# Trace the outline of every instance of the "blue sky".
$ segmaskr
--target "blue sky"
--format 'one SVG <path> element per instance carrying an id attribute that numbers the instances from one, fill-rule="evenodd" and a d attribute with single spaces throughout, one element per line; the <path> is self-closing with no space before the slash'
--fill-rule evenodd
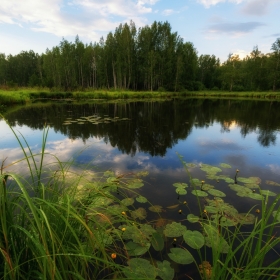
<path id="1" fill-rule="evenodd" d="M 186 41 L 192 42 L 199 54 L 213 54 L 225 61 L 229 53 L 237 53 L 243 57 L 250 53 L 254 46 L 258 45 L 259 49 L 264 53 L 270 52 L 271 45 L 280 35 L 280 0 L 1 0 L 0 9 L 0 53 L 11 54 L 15 55 L 23 50 L 33 50 L 39 53 L 45 52 L 46 48 L 57 46 L 63 37 L 72 42 L 77 34 L 84 43 L 98 42 L 101 36 L 106 37 L 109 31 L 113 31 L 119 24 L 133 20 L 137 27 L 149 25 L 154 21 L 168 21 L 174 30 Z"/>

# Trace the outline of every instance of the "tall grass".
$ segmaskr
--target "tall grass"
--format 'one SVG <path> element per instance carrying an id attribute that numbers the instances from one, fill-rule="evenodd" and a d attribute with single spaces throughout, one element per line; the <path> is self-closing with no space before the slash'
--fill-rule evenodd
<path id="1" fill-rule="evenodd" d="M 4 161 L 1 167 L 0 184 L 0 279 L 100 279 L 111 276 L 121 269 L 121 265 L 117 264 L 111 257 L 112 253 L 117 251 L 116 240 L 120 240 L 121 232 L 115 231 L 115 240 L 106 241 L 106 232 L 113 228 L 109 218 L 102 214 L 97 207 L 93 208 L 92 201 L 98 198 L 107 199 L 115 199 L 104 191 L 97 189 L 94 184 L 88 186 L 86 191 L 77 185 L 83 180 L 79 174 L 73 174 L 72 185 L 67 178 L 70 174 L 68 163 L 64 164 L 57 159 L 59 170 L 51 173 L 49 177 L 42 178 L 44 166 L 45 150 L 48 131 L 46 128 L 43 133 L 41 153 L 34 154 L 23 136 L 23 142 L 11 127 L 21 147 L 30 174 L 29 178 L 23 177 L 7 171 Z M 110 223 L 100 223 L 100 216 Z"/>

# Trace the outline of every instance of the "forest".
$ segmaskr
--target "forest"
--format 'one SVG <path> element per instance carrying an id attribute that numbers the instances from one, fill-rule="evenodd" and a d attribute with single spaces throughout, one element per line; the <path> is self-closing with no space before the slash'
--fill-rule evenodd
<path id="1" fill-rule="evenodd" d="M 4 89 L 19 87 L 46 87 L 52 90 L 62 90 L 67 91 L 91 89 L 99 89 L 144 91 L 182 91 L 217 90 L 240 91 L 276 91 L 280 89 L 280 37 L 272 44 L 270 53 L 263 54 L 257 45 L 253 47 L 251 53 L 243 59 L 236 55 L 230 53 L 226 61 L 222 63 L 219 58 L 214 55 L 206 54 L 199 55 L 193 43 L 184 41 L 171 27 L 168 22 L 155 22 L 150 26 L 136 28 L 134 21 L 129 23 L 121 24 L 113 32 L 109 32 L 105 40 L 102 36 L 99 42 L 84 44 L 77 35 L 74 42 L 69 42 L 63 38 L 59 44 L 51 49 L 46 49 L 45 53 L 39 54 L 31 50 L 23 51 L 16 55 L 7 55 L 0 52 L 0 87 Z"/>

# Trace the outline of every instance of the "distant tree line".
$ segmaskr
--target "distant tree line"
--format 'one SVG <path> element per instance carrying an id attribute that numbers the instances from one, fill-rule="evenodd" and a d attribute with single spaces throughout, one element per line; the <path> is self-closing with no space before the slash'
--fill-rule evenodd
<path id="1" fill-rule="evenodd" d="M 31 50 L 22 52 L 16 55 L 10 55 L 0 54 L 0 86 L 5 87 L 31 87 L 39 86 L 68 91 L 75 90 L 82 90 L 87 88 L 100 89 L 162 91 L 204 90 L 255 91 L 276 90 L 280 88 L 280 37 L 271 45 L 271 53 L 263 54 L 256 45 L 250 54 L 241 60 L 238 55 L 229 54 L 228 59 L 223 63 L 214 55 L 199 55 L 192 42 L 185 42 L 176 32 L 172 32 L 170 24 L 166 22 L 154 22 L 151 26 L 147 26 L 137 29 L 133 21 L 129 23 L 121 24 L 116 28 L 114 33 L 110 32 L 104 40 L 103 36 L 98 43 L 83 44 L 77 36 L 73 43 L 63 39 L 60 44 L 40 55 Z"/>

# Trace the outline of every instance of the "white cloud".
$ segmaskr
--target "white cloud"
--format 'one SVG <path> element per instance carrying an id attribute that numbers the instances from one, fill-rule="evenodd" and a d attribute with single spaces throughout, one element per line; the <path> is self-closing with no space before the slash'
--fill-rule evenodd
<path id="1" fill-rule="evenodd" d="M 276 164 L 269 164 L 268 166 L 270 170 L 274 173 L 279 174 L 280 172 L 280 166 Z"/>
<path id="2" fill-rule="evenodd" d="M 175 13 L 176 12 L 172 9 L 167 9 L 162 12 L 162 13 L 164 16 L 168 16 Z"/>
<path id="3" fill-rule="evenodd" d="M 249 0 L 242 9 L 241 11 L 245 14 L 248 15 L 261 16 L 267 14 L 270 5 L 274 2 L 279 1 L 277 0 Z"/>
<path id="4" fill-rule="evenodd" d="M 118 25 L 120 21 L 127 22 L 132 19 L 137 24 L 143 25 L 146 20 L 142 16 L 152 12 L 152 7 L 158 0 L 80 0 L 73 0 L 67 3 L 62 0 L 27 0 L 23 1 L 13 0 L 1 0 L 0 11 L 0 23 L 22 25 L 36 31 L 41 31 L 53 34 L 60 37 L 65 36 L 73 36 L 78 35 L 89 38 L 94 41 L 98 41 L 100 37 L 100 32 L 107 32 L 114 29 Z M 115 17 L 122 17 L 120 19 Z"/>
<path id="5" fill-rule="evenodd" d="M 243 2 L 245 0 L 197 0 L 197 2 L 203 5 L 207 8 L 211 7 L 209 6 L 214 6 L 220 3 L 230 2 L 232 3 L 239 4 Z M 267 1 L 265 0 L 264 0 L 262 1 Z"/>

